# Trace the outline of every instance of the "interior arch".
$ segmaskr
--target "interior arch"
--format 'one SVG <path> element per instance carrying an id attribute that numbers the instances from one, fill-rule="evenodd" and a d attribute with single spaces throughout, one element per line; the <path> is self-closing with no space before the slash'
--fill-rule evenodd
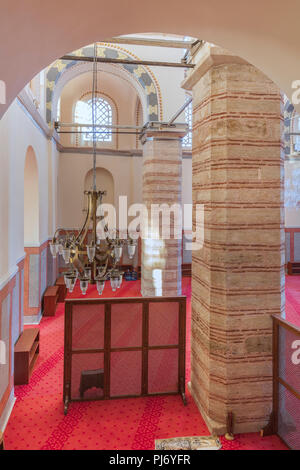
<path id="1" fill-rule="evenodd" d="M 30 146 L 27 150 L 25 159 L 24 174 L 24 246 L 38 246 L 39 242 L 39 189 L 38 166 L 36 156 L 33 148 Z"/>
<path id="2" fill-rule="evenodd" d="M 260 69 L 291 97 L 291 83 L 300 76 L 300 66 L 298 58 L 299 48 L 299 34 L 298 21 L 300 10 L 300 4 L 295 0 L 264 2 L 257 0 L 247 3 L 236 0 L 206 2 L 197 0 L 187 0 L 183 6 L 181 0 L 154 0 L 150 3 L 133 0 L 130 5 L 133 14 L 129 14 L 127 2 L 110 2 L 90 0 L 85 3 L 85 12 L 92 12 L 83 16 L 82 5 L 74 6 L 74 2 L 70 0 L 63 2 L 53 1 L 52 8 L 47 11 L 42 3 L 22 3 L 12 0 L 7 8 L 6 15 L 1 15 L 0 24 L 0 40 L 6 46 L 1 48 L 0 58 L 2 77 L 7 86 L 6 104 L 0 107 L 1 116 L 20 90 L 40 71 L 59 57 L 82 46 L 103 39 L 119 35 L 136 33 L 137 29 L 141 32 L 152 32 L 154 24 L 156 31 L 167 31 L 174 34 L 184 34 L 193 37 L 199 37 L 216 44 L 220 45 L 242 57 Z M 101 37 L 99 37 L 99 18 L 103 17 L 105 11 L 106 21 L 101 22 Z M 22 64 L 22 68 L 15 74 L 16 64 Z M 76 30 L 74 35 L 74 25 L 80 25 Z M 27 57 L 24 61 L 24 50 Z"/>

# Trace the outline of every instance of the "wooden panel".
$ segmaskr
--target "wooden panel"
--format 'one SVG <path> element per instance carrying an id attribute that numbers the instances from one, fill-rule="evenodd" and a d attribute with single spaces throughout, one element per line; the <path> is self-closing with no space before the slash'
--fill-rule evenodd
<path id="1" fill-rule="evenodd" d="M 291 448 L 295 450 L 299 450 L 299 433 L 297 433 L 297 428 L 299 431 L 300 419 L 300 396 L 298 387 L 299 383 L 297 379 L 298 366 L 292 362 L 291 354 L 294 350 L 292 344 L 296 341 L 300 341 L 300 328 L 295 326 L 278 316 L 274 315 L 273 318 L 273 411 L 269 425 L 263 432 L 264 435 L 275 433 Z M 284 395 L 281 390 L 285 390 Z"/>
<path id="2" fill-rule="evenodd" d="M 104 361 L 96 369 L 104 368 L 103 394 L 95 394 L 91 399 L 104 399 L 133 396 L 143 396 L 161 393 L 181 393 L 185 403 L 185 339 L 186 317 L 186 297 L 165 297 L 94 299 L 70 299 L 66 300 L 65 323 L 64 389 L 64 396 L 65 414 L 67 411 L 69 403 L 74 397 L 77 401 L 83 398 L 79 396 L 71 397 L 71 390 L 74 386 L 71 375 L 73 360 L 79 361 L 78 354 L 82 356 L 85 366 L 85 373 L 94 371 L 96 362 L 89 363 L 89 358 L 94 354 L 104 354 Z M 75 305 L 77 317 L 82 310 L 83 319 L 88 315 L 89 308 L 100 314 L 94 316 L 95 330 L 100 331 L 96 324 L 98 321 L 103 323 L 103 306 L 105 313 L 104 345 L 99 343 L 99 348 L 72 349 L 73 331 L 73 309 Z M 160 309 L 164 302 L 171 314 L 164 322 L 163 327 L 167 329 L 169 323 L 174 325 L 173 312 L 179 331 L 173 344 L 154 340 L 152 335 L 152 347 L 149 343 L 149 305 L 157 304 Z M 148 382 L 149 372 L 149 353 L 154 357 L 159 353 L 172 359 L 172 386 L 153 387 L 149 390 Z M 135 314 L 141 315 L 141 321 L 131 322 L 130 329 L 137 328 L 137 332 L 131 331 L 129 335 L 123 333 L 127 331 L 128 325 L 120 325 L 121 321 L 128 322 L 128 315 L 120 315 L 122 308 L 127 312 L 131 311 Z M 168 367 L 163 374 L 168 375 Z M 168 383 L 167 377 L 164 383 Z M 120 333 L 122 338 L 120 343 Z"/>
<path id="3" fill-rule="evenodd" d="M 48 287 L 45 293 L 44 298 L 44 316 L 53 316 L 55 315 L 57 300 L 58 302 L 59 291 L 59 287 L 57 286 L 50 286 L 52 287 Z"/>
<path id="4" fill-rule="evenodd" d="M 64 277 L 59 277 L 56 282 L 56 287 L 57 285 L 59 289 L 58 302 L 64 302 L 67 294 L 67 288 L 65 284 Z"/>
<path id="5" fill-rule="evenodd" d="M 19 385 L 28 384 L 32 373 L 34 368 L 34 366 L 39 354 L 39 329 L 35 328 L 30 329 L 26 329 L 21 335 L 15 346 L 14 355 L 14 381 L 15 385 Z"/>

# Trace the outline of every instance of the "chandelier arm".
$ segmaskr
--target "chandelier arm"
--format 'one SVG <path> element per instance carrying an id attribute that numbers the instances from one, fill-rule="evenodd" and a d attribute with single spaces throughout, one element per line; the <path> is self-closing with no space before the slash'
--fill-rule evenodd
<path id="1" fill-rule="evenodd" d="M 80 245 L 82 245 L 85 238 L 87 234 L 89 225 L 90 223 L 92 214 L 90 213 L 92 212 L 91 207 L 91 199 L 89 194 L 88 205 L 88 209 L 86 218 L 84 224 L 81 229 L 76 239 L 76 243 Z"/>
<path id="2" fill-rule="evenodd" d="M 99 272 L 100 270 L 98 272 L 98 276 L 102 278 L 103 277 L 107 274 L 108 268 L 107 270 L 108 266 L 108 256 L 107 256 L 105 264 L 102 270 L 100 271 L 102 272 Z"/>
<path id="3" fill-rule="evenodd" d="M 59 233 L 62 232 L 64 232 L 68 237 L 68 233 L 66 229 L 62 228 L 57 228 L 54 234 L 52 241 L 55 242 Z"/>
<path id="4" fill-rule="evenodd" d="M 72 262 L 73 266 L 80 272 L 84 272 L 84 263 L 80 260 L 79 255 L 79 253 L 77 252 Z"/>

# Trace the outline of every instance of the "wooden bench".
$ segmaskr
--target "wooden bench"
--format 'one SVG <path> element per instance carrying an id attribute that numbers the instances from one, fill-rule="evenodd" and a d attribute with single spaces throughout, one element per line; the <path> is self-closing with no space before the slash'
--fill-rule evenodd
<path id="1" fill-rule="evenodd" d="M 44 295 L 44 300 L 43 298 L 44 304 L 44 316 L 53 316 L 55 315 L 56 307 L 58 301 L 59 293 L 59 286 L 50 286 L 52 287 L 48 287 Z"/>
<path id="2" fill-rule="evenodd" d="M 0 450 L 4 450 L 4 440 L 2 432 L 0 430 Z"/>
<path id="3" fill-rule="evenodd" d="M 64 277 L 62 276 L 63 277 L 59 277 L 56 281 L 56 286 L 60 287 L 59 288 L 59 291 L 58 302 L 64 302 L 67 294 L 67 288 L 65 284 Z"/>
<path id="4" fill-rule="evenodd" d="M 39 328 L 31 328 L 23 331 L 15 345 L 14 354 L 14 384 L 19 385 L 28 384 L 36 361 L 39 353 Z"/>

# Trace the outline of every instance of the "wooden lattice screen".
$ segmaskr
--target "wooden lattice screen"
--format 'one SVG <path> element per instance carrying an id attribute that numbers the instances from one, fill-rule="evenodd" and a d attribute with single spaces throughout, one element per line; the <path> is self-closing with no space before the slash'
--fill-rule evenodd
<path id="1" fill-rule="evenodd" d="M 274 315 L 273 334 L 273 410 L 272 429 L 291 449 L 300 450 L 300 329 L 279 317 Z"/>

